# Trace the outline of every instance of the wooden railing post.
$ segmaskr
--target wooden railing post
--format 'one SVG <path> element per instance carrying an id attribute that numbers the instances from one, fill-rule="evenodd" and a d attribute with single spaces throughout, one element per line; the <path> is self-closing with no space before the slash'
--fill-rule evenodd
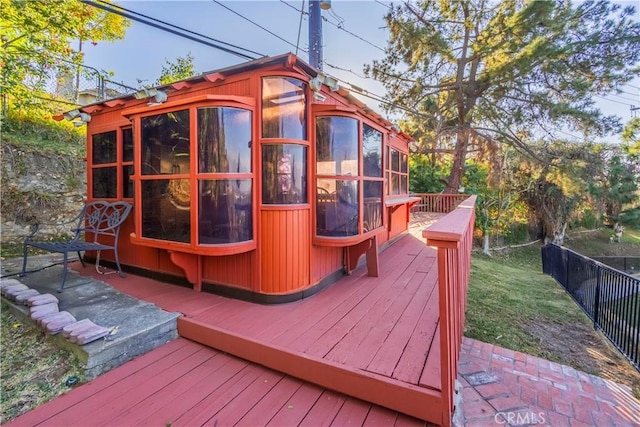
<path id="1" fill-rule="evenodd" d="M 427 241 L 427 245 L 437 248 L 439 304 L 439 314 L 442 404 L 442 425 L 450 425 L 455 408 L 455 386 L 458 373 L 458 365 L 463 336 L 467 293 L 470 272 L 471 254 L 475 216 L 475 204 L 476 196 L 470 196 L 456 207 L 457 208 L 423 231 L 423 236 Z"/>

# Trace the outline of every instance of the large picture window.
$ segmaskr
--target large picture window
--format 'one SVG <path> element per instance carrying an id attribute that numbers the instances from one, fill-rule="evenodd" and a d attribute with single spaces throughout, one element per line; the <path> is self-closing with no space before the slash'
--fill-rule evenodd
<path id="1" fill-rule="evenodd" d="M 306 84 L 300 80 L 284 77 L 264 77 L 262 81 L 262 138 L 269 138 L 306 140 Z"/>
<path id="2" fill-rule="evenodd" d="M 223 107 L 198 108 L 197 121 L 198 135 L 198 244 L 219 244 L 243 242 L 253 240 L 252 201 L 253 184 L 252 177 L 252 115 L 250 111 L 236 108 Z"/>
<path id="3" fill-rule="evenodd" d="M 144 117 L 141 120 L 141 170 L 145 178 L 142 183 L 142 237 L 186 243 L 191 243 L 191 185 L 189 173 L 190 169 L 190 110 L 181 110 L 173 112 Z M 170 180 L 167 175 L 172 175 Z"/>
<path id="4" fill-rule="evenodd" d="M 241 108 L 211 106 L 207 107 L 185 109 L 141 118 L 142 223 L 141 228 L 141 237 L 189 244 L 212 245 L 245 242 L 253 239 L 253 221 L 252 112 Z M 196 223 L 192 223 L 192 212 L 195 207 L 196 211 Z M 190 127 L 195 122 L 195 130 Z M 190 140 L 195 133 L 195 141 Z"/>

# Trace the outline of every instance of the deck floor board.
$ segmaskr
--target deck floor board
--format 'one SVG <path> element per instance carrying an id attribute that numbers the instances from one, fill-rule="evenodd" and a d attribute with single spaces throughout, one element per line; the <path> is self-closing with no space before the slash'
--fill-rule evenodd
<path id="1" fill-rule="evenodd" d="M 128 389 L 137 397 L 127 406 L 110 408 L 111 418 L 106 422 L 146 425 L 166 424 L 179 425 L 234 423 L 249 425 L 260 419 L 260 424 L 283 425 L 335 423 L 339 420 L 354 420 L 363 425 L 422 423 L 411 417 L 397 416 L 399 410 L 437 423 L 440 385 L 438 355 L 432 350 L 439 345 L 436 252 L 411 235 L 406 235 L 387 247 L 380 257 L 380 277 L 370 277 L 363 266 L 309 298 L 283 305 L 265 306 L 209 294 L 132 275 L 124 279 L 114 276 L 95 276 L 122 291 L 151 302 L 167 310 L 184 313 L 178 322 L 186 337 L 203 343 L 218 349 L 208 356 L 189 358 L 187 353 L 197 351 L 185 344 L 173 344 L 164 356 L 153 361 L 147 368 L 156 370 L 158 376 L 171 375 L 171 381 L 162 388 L 158 382 L 140 378 L 149 373 L 143 365 L 130 369 L 113 384 L 94 390 L 96 402 L 106 396 L 113 400 Z M 96 409 L 93 398 L 86 394 L 82 414 Z M 169 371 L 166 360 L 192 366 L 179 371 Z M 143 390 L 145 384 L 158 388 L 154 396 Z M 322 396 L 333 396 L 329 401 L 336 404 L 328 410 Z M 234 358 L 234 345 L 240 349 L 236 356 L 245 357 L 255 363 Z M 81 274 L 93 275 L 90 268 L 80 269 Z M 156 294 L 149 291 L 157 285 L 163 290 Z M 288 362 L 268 363 L 284 356 Z M 259 357 L 268 348 L 269 357 Z M 313 415 L 322 408 L 323 417 Z M 50 420 L 62 421 L 67 419 L 54 417 Z M 281 374 L 266 368 L 281 369 Z M 331 393 L 323 387 L 335 387 Z M 394 410 L 385 409 L 379 405 L 387 405 Z M 287 364 L 295 368 L 288 372 Z M 316 385 L 306 382 L 318 380 Z"/>

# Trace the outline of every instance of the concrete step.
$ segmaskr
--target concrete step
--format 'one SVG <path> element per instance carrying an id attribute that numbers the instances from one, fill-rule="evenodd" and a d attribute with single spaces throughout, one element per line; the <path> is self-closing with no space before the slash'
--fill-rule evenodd
<path id="1" fill-rule="evenodd" d="M 72 270 L 69 271 L 66 285 L 62 293 L 57 292 L 62 272 L 61 265 L 52 265 L 28 274 L 24 277 L 11 276 L 30 289 L 35 289 L 41 294 L 53 294 L 58 300 L 58 311 L 66 311 L 79 321 L 87 319 L 99 327 L 107 328 L 109 332 L 104 337 L 104 329 L 92 329 L 92 333 L 77 341 L 82 342 L 91 337 L 100 337 L 92 342 L 82 345 L 72 342 L 62 334 L 51 335 L 51 339 L 75 353 L 85 366 L 88 379 L 93 378 L 178 337 L 177 330 L 177 319 L 181 314 L 167 312 L 150 303 L 138 300 L 130 296 L 119 292 L 107 284 L 89 277 L 82 277 Z M 2 301 L 7 304 L 14 313 L 26 321 L 34 321 L 30 316 L 30 307 L 2 297 Z"/>

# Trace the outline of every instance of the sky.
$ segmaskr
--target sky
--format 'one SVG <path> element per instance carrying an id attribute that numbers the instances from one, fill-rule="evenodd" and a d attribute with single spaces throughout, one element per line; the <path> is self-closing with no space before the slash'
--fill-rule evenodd
<path id="1" fill-rule="evenodd" d="M 292 52 L 308 63 L 308 16 L 304 14 L 302 23 L 300 10 L 308 11 L 308 1 L 297 0 L 227 1 L 174 1 L 117 1 L 124 8 L 269 56 Z M 166 61 L 174 62 L 177 57 L 192 53 L 196 72 L 201 73 L 241 63 L 245 59 L 134 21 L 123 40 L 114 42 L 84 43 L 85 65 L 114 73 L 112 80 L 134 87 L 153 85 Z M 363 66 L 383 58 L 388 34 L 384 19 L 389 2 L 380 0 L 331 0 L 331 10 L 323 12 L 323 44 L 324 72 L 365 89 L 381 98 L 386 92 L 380 83 L 363 77 Z M 629 106 L 640 107 L 640 75 L 621 89 L 626 93 L 594 99 L 605 114 L 616 114 L 625 123 L 633 117 Z M 375 100 L 360 98 L 377 112 L 384 113 L 381 107 Z M 640 5 L 636 2 L 620 3 L 636 5 L 636 18 L 640 21 Z M 262 29 L 259 25 L 277 35 L 277 37 Z M 640 109 L 634 113 L 640 117 Z"/>

